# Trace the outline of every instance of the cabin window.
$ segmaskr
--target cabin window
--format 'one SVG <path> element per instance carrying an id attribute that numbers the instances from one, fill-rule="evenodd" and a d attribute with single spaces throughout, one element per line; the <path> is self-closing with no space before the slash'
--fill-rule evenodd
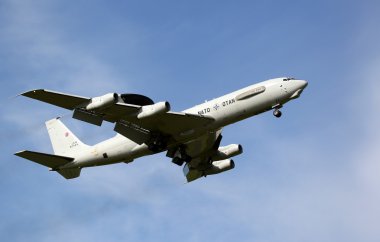
<path id="1" fill-rule="evenodd" d="M 286 81 L 295 80 L 295 78 L 289 77 L 288 78 L 284 78 L 283 81 Z"/>

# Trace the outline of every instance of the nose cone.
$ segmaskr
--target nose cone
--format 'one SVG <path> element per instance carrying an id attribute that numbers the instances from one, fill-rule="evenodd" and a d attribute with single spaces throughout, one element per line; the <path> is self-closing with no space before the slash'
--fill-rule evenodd
<path id="1" fill-rule="evenodd" d="M 293 88 L 294 91 L 290 98 L 291 99 L 295 99 L 299 97 L 304 89 L 305 89 L 308 84 L 308 82 L 304 80 L 295 80 Z"/>
<path id="2" fill-rule="evenodd" d="M 303 89 L 307 87 L 308 83 L 306 80 L 298 80 L 298 84 L 300 89 Z"/>

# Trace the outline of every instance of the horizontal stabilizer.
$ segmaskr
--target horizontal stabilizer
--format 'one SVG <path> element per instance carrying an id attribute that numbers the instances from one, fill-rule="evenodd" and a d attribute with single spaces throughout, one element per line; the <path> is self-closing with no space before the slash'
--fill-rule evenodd
<path id="1" fill-rule="evenodd" d="M 74 158 L 61 156 L 36 152 L 30 151 L 22 151 L 15 154 L 16 155 L 23 158 L 30 160 L 37 163 L 54 169 L 71 162 L 75 159 Z"/>
<path id="2" fill-rule="evenodd" d="M 65 178 L 67 179 L 71 179 L 79 177 L 81 172 L 81 168 L 69 168 L 71 169 L 66 169 L 58 170 L 57 172 Z"/>

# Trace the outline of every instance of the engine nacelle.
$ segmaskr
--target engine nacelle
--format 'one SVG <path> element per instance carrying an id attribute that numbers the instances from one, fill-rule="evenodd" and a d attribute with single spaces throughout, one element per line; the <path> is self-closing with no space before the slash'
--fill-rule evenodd
<path id="1" fill-rule="evenodd" d="M 223 160 L 217 161 L 212 162 L 212 166 L 208 169 L 204 171 L 205 173 L 205 175 L 211 175 L 220 173 L 233 169 L 235 166 L 234 161 L 231 159 L 227 159 Z"/>
<path id="2" fill-rule="evenodd" d="M 170 106 L 169 102 L 158 102 L 160 103 L 151 104 L 153 105 L 142 106 L 140 111 L 137 115 L 137 117 L 138 119 L 142 119 L 152 117 L 161 114 L 166 113 L 170 111 Z"/>
<path id="3" fill-rule="evenodd" d="M 219 148 L 217 152 L 212 158 L 213 161 L 217 161 L 227 159 L 243 153 L 243 149 L 241 145 L 239 144 L 231 144 L 231 145 L 220 147 Z"/>
<path id="4" fill-rule="evenodd" d="M 106 108 L 118 102 L 118 94 L 114 93 L 108 93 L 108 94 L 101 96 L 92 98 L 90 102 L 85 108 L 90 111 L 93 110 L 105 109 Z"/>
<path id="5" fill-rule="evenodd" d="M 230 159 L 226 159 L 224 160 L 216 161 L 212 162 L 210 167 L 208 169 L 204 170 L 198 170 L 190 167 L 189 165 L 190 163 L 185 164 L 183 168 L 183 172 L 186 177 L 187 181 L 190 182 L 195 180 L 204 176 L 217 174 L 220 173 L 233 169 L 235 166 L 234 161 Z"/>

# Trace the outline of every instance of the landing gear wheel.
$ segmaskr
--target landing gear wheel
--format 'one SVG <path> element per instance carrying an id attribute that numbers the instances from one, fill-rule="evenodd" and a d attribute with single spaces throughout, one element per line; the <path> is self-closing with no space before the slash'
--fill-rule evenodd
<path id="1" fill-rule="evenodd" d="M 185 162 L 187 163 L 191 161 L 191 157 L 186 154 L 187 153 L 183 153 L 179 156 L 177 156 L 172 159 L 172 162 L 177 165 L 180 166 L 182 166 Z"/>
<path id="2" fill-rule="evenodd" d="M 161 150 L 162 149 L 158 146 L 153 144 L 149 144 L 148 147 L 148 149 L 154 153 L 159 153 Z"/>
<path id="3" fill-rule="evenodd" d="M 172 160 L 173 163 L 179 166 L 182 166 L 184 164 L 185 160 L 178 157 L 174 157 Z"/>
<path id="4" fill-rule="evenodd" d="M 166 148 L 166 144 L 164 142 L 158 141 L 160 142 L 155 142 L 148 145 L 148 149 L 155 153 L 158 153 L 164 151 Z"/>
<path id="5" fill-rule="evenodd" d="M 166 140 L 163 136 L 159 135 L 155 135 L 147 142 L 148 148 L 148 149 L 155 153 L 161 152 L 167 149 L 167 144 Z"/>
<path id="6" fill-rule="evenodd" d="M 276 109 L 273 111 L 273 115 L 278 118 L 280 118 L 282 116 L 282 112 L 278 109 Z"/>

